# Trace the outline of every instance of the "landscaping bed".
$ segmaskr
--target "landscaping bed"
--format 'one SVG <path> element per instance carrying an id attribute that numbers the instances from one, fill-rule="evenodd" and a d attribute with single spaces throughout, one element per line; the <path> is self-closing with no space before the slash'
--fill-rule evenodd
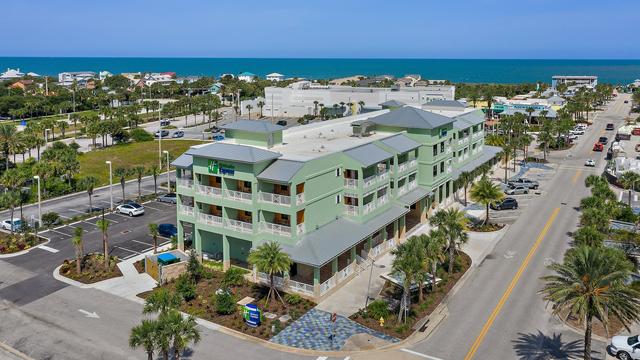
<path id="1" fill-rule="evenodd" d="M 195 293 L 192 294 L 193 298 L 183 301 L 180 310 L 192 315 L 244 333 L 250 335 L 267 340 L 274 336 L 287 325 L 294 321 L 314 307 L 314 303 L 297 295 L 292 295 L 279 291 L 280 295 L 286 301 L 284 305 L 278 298 L 272 299 L 269 304 L 265 306 L 265 298 L 268 292 L 268 287 L 248 282 L 241 276 L 233 285 L 229 285 L 231 300 L 225 297 L 219 289 L 224 288 L 223 281 L 225 273 L 211 269 L 211 267 L 205 266 L 203 270 L 203 277 L 195 284 Z M 252 303 L 258 306 L 262 313 L 262 324 L 256 328 L 246 325 L 242 313 L 242 306 L 235 304 L 246 297 L 251 297 L 255 299 Z M 180 279 L 176 280 L 161 287 L 180 293 Z M 277 319 L 284 315 L 288 315 L 292 318 L 287 324 L 283 324 Z M 137 295 L 144 299 L 161 286 L 149 292 Z M 278 315 L 273 319 L 267 319 L 265 313 L 271 313 Z M 223 297 L 227 306 L 220 305 L 218 301 L 222 302 Z M 248 271 L 237 270 L 237 267 L 234 271 L 247 273 Z M 272 326 L 276 328 L 272 333 Z"/>
<path id="2" fill-rule="evenodd" d="M 488 223 L 484 224 L 480 223 L 475 225 L 469 226 L 468 230 L 472 232 L 492 232 L 501 230 L 505 226 L 504 224 L 500 224 Z"/>
<path id="3" fill-rule="evenodd" d="M 65 260 L 60 269 L 60 274 L 63 276 L 82 283 L 89 284 L 105 280 L 116 277 L 122 276 L 120 269 L 116 266 L 117 262 L 117 257 L 110 257 L 110 266 L 105 269 L 104 262 L 104 257 L 102 254 L 94 253 L 83 256 L 81 264 L 81 272 L 79 275 L 76 271 L 76 260 Z"/>
<path id="4" fill-rule="evenodd" d="M 390 309 L 380 309 L 381 300 L 377 300 L 369 305 L 369 310 L 366 314 L 362 309 L 358 312 L 349 318 L 369 328 L 403 340 L 413 333 L 412 329 L 417 322 L 430 315 L 436 307 L 440 304 L 450 291 L 469 268 L 471 264 L 471 260 L 469 256 L 461 252 L 456 261 L 453 274 L 449 276 L 444 272 L 439 272 L 437 276 L 442 279 L 435 292 L 425 292 L 422 303 L 418 303 L 418 296 L 417 292 L 412 293 L 411 308 L 406 323 L 397 323 L 398 308 Z M 382 296 L 400 300 L 402 289 L 392 284 L 387 283 L 382 291 Z M 384 317 L 384 325 L 380 326 L 379 317 Z M 444 263 L 443 268 L 448 267 Z"/>
<path id="5" fill-rule="evenodd" d="M 33 247 L 43 243 L 47 240 L 46 239 L 29 233 L 25 234 L 14 233 L 13 235 L 9 233 L 0 232 L 0 254 L 10 254 L 26 250 Z"/>
<path id="6" fill-rule="evenodd" d="M 133 264 L 136 269 L 138 273 L 144 273 L 145 271 L 145 260 L 144 258 L 142 259 L 137 261 L 133 263 Z"/>

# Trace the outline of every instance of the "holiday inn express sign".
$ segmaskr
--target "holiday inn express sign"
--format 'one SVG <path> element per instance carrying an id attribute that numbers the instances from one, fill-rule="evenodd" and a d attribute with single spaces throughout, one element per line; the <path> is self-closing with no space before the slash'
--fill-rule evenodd
<path id="1" fill-rule="evenodd" d="M 235 171 L 235 167 L 233 165 L 229 164 L 222 163 L 218 161 L 214 160 L 209 160 L 208 163 L 208 172 L 211 174 L 234 175 Z"/>

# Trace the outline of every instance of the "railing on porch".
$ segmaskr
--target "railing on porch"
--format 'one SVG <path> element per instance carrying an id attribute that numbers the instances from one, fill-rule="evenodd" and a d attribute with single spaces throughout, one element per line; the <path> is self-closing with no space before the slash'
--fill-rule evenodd
<path id="1" fill-rule="evenodd" d="M 179 204 L 177 207 L 177 212 L 180 214 L 190 216 L 194 216 L 194 207 L 190 206 L 184 205 Z"/>
<path id="2" fill-rule="evenodd" d="M 259 199 L 261 202 L 265 202 L 269 203 L 282 205 L 286 206 L 290 206 L 291 204 L 291 197 L 286 195 L 282 195 L 273 193 L 264 192 L 260 192 L 259 195 Z"/>
<path id="3" fill-rule="evenodd" d="M 261 222 L 261 227 L 262 231 L 273 234 L 287 237 L 291 237 L 291 227 L 283 225 L 273 223 L 265 222 Z"/>
<path id="4" fill-rule="evenodd" d="M 178 178 L 177 181 L 177 186 L 191 189 L 193 186 L 193 180 L 191 179 L 186 179 Z"/>
<path id="5" fill-rule="evenodd" d="M 253 231 L 253 225 L 250 223 L 242 221 L 231 219 L 225 219 L 225 226 L 227 226 L 233 229 L 234 230 L 248 233 L 252 233 Z"/>
<path id="6" fill-rule="evenodd" d="M 358 208 L 357 206 L 349 205 L 344 205 L 344 210 L 347 215 L 353 216 L 358 215 Z"/>
<path id="7" fill-rule="evenodd" d="M 357 265 L 355 261 L 352 261 L 348 266 L 337 272 L 330 278 L 320 285 L 320 295 L 322 296 L 334 287 L 347 279 L 350 275 L 354 273 Z"/>
<path id="8" fill-rule="evenodd" d="M 344 182 L 345 187 L 354 189 L 358 187 L 358 180 L 356 179 L 352 179 L 346 178 L 345 177 Z"/>
<path id="9" fill-rule="evenodd" d="M 232 190 L 225 190 L 225 197 L 230 199 L 233 200 L 245 202 L 251 202 L 252 200 L 252 195 L 253 194 L 244 192 Z"/>
<path id="10" fill-rule="evenodd" d="M 304 193 L 301 193 L 296 195 L 296 205 L 300 205 L 304 203 L 305 202 L 305 198 Z"/>
<path id="11" fill-rule="evenodd" d="M 305 224 L 303 223 L 299 224 L 297 224 L 296 229 L 297 235 L 303 235 L 305 232 Z"/>
<path id="12" fill-rule="evenodd" d="M 198 220 L 208 225 L 222 227 L 223 225 L 223 218 L 218 216 L 203 213 L 199 213 L 198 216 Z"/>
<path id="13" fill-rule="evenodd" d="M 314 286 L 312 285 L 296 281 L 289 278 L 285 278 L 274 276 L 274 285 L 281 290 L 287 292 L 292 292 L 312 296 L 314 295 Z M 258 271 L 257 276 L 258 282 L 266 285 L 270 285 L 269 275 Z"/>
<path id="14" fill-rule="evenodd" d="M 201 185 L 196 185 L 195 188 L 196 192 L 203 195 L 217 197 L 221 197 L 222 195 L 222 190 L 219 188 L 209 186 Z"/>
<path id="15" fill-rule="evenodd" d="M 388 250 L 393 245 L 393 241 L 389 240 L 383 242 L 371 249 L 369 253 L 369 257 L 374 259 L 378 257 L 381 254 Z"/>

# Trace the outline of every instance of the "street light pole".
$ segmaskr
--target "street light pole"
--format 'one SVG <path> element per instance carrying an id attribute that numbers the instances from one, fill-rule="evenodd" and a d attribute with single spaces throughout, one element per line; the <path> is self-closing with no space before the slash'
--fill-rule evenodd
<path id="1" fill-rule="evenodd" d="M 110 210 L 113 210 L 113 189 L 112 184 L 113 186 L 112 175 L 112 162 L 110 161 L 105 161 L 105 162 L 109 167 L 109 182 L 110 202 Z"/>
<path id="2" fill-rule="evenodd" d="M 166 154 L 167 170 L 167 192 L 170 193 L 171 193 L 170 180 L 170 171 L 169 156 L 169 152 L 165 150 L 165 151 L 162 152 Z"/>
<path id="3" fill-rule="evenodd" d="M 380 268 L 384 268 L 386 266 L 382 265 L 377 265 L 376 266 L 374 258 L 371 262 L 370 272 L 369 276 L 365 302 L 364 310 L 366 313 L 368 304 L 370 287 L 371 283 L 372 273 L 374 267 Z"/>
<path id="4" fill-rule="evenodd" d="M 36 175 L 33 178 L 37 180 L 38 203 L 38 226 L 39 228 L 42 224 L 42 220 L 41 203 L 41 193 L 40 180 L 40 176 Z"/>

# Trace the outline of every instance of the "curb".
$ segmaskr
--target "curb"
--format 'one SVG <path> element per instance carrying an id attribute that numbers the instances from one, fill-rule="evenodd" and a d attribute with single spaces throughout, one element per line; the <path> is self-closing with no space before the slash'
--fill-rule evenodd
<path id="1" fill-rule="evenodd" d="M 35 360 L 35 359 L 12 347 L 8 345 L 3 342 L 0 342 L 0 349 L 1 349 L 24 360 Z"/>
<path id="2" fill-rule="evenodd" d="M 44 237 L 41 238 L 47 239 L 44 242 L 30 248 L 18 252 L 7 254 L 0 254 L 0 259 L 10 258 L 15 257 L 29 253 L 32 250 L 44 245 L 48 244 L 51 240 L 51 239 Z M 41 237 L 39 234 L 38 237 Z"/>

